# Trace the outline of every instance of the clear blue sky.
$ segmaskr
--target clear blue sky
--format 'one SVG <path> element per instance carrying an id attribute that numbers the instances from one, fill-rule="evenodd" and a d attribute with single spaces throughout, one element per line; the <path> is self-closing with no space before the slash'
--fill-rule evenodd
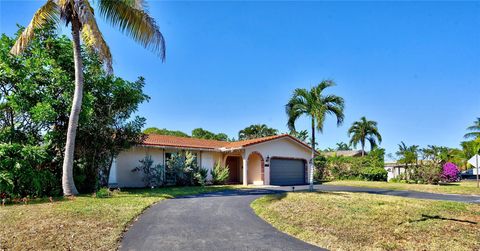
<path id="1" fill-rule="evenodd" d="M 332 146 L 341 141 L 348 142 L 347 131 L 352 122 L 363 116 L 377 121 L 384 140 L 382 144 L 389 154 L 395 152 L 400 141 L 423 146 L 430 144 L 458 147 L 467 126 L 480 114 L 480 2 L 170 2 L 150 1 L 150 14 L 156 18 L 167 41 L 167 60 L 164 64 L 151 53 L 102 21 L 100 26 L 113 53 L 115 74 L 133 81 L 139 75 L 147 79 L 146 93 L 152 97 L 150 102 L 141 106 L 139 114 L 147 118 L 147 125 L 190 132 L 193 128 L 200 127 L 216 132 L 224 132 L 235 138 L 239 130 L 253 123 L 264 123 L 283 132 L 287 131 L 284 107 L 294 88 L 309 88 L 323 79 L 333 79 L 338 85 L 329 91 L 346 99 L 345 124 L 337 129 L 333 118 L 327 118 L 324 133 L 318 138 L 321 148 Z M 0 1 L 0 31 L 11 35 L 16 29 L 16 23 L 26 25 L 33 14 L 43 1 Z M 308 119 L 303 119 L 296 125 L 300 130 L 309 128 Z"/>

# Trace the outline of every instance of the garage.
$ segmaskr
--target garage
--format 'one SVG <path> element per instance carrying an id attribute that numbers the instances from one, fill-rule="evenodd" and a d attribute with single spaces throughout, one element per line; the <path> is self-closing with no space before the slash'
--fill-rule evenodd
<path id="1" fill-rule="evenodd" d="M 296 185 L 305 184 L 305 165 L 304 160 L 292 159 L 271 159 L 270 164 L 270 185 Z"/>

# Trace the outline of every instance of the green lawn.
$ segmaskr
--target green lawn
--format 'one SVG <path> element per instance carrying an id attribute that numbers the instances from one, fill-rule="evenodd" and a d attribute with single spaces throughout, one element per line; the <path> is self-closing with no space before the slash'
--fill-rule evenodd
<path id="1" fill-rule="evenodd" d="M 436 193 L 455 194 L 480 195 L 480 188 L 476 188 L 476 181 L 465 181 L 446 184 L 438 185 L 416 184 L 399 183 L 381 182 L 363 181 L 343 180 L 338 181 L 332 181 L 324 184 L 329 185 L 335 185 L 352 186 L 365 187 L 378 188 L 398 190 L 408 190 L 426 192 Z"/>
<path id="2" fill-rule="evenodd" d="M 206 187 L 184 187 L 122 191 L 114 194 L 112 198 L 95 198 L 90 195 L 82 195 L 71 199 L 54 202 L 38 202 L 34 204 L 22 205 L 11 205 L 4 207 L 0 207 L 0 250 L 8 249 L 21 250 L 116 250 L 121 236 L 126 226 L 145 209 L 156 202 L 177 196 L 237 188 L 233 186 L 208 186 Z"/>
<path id="3" fill-rule="evenodd" d="M 252 207 L 258 215 L 280 230 L 312 244 L 333 250 L 480 250 L 480 205 L 452 202 L 420 200 L 378 195 L 338 192 L 321 192 L 315 193 L 297 192 L 278 195 L 269 195 L 258 199 L 252 203 Z"/>

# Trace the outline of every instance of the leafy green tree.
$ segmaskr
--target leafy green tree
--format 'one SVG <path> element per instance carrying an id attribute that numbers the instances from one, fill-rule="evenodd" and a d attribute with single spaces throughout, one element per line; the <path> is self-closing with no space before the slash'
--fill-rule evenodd
<path id="1" fill-rule="evenodd" d="M 475 121 L 474 121 L 473 125 L 468 127 L 467 129 L 469 132 L 464 135 L 465 138 L 470 139 L 475 139 L 480 138 L 480 117 Z"/>
<path id="2" fill-rule="evenodd" d="M 73 177 L 73 166 L 76 134 L 82 105 L 84 82 L 84 71 L 80 35 L 85 46 L 93 51 L 104 64 L 105 68 L 110 72 L 112 68 L 112 59 L 110 51 L 97 25 L 94 12 L 88 0 L 48 0 L 45 4 L 36 11 L 30 23 L 18 38 L 11 50 L 11 54 L 18 55 L 25 51 L 34 37 L 38 28 L 42 28 L 52 22 L 56 24 L 61 22 L 67 25 L 71 24 L 71 28 L 75 74 L 75 89 L 69 117 L 65 151 L 63 160 L 62 181 L 63 192 L 65 196 L 78 194 Z M 154 20 L 146 10 L 146 4 L 142 1 L 133 1 L 121 0 L 117 1 L 105 0 L 98 0 L 98 10 L 105 19 L 145 47 L 151 48 L 164 60 L 165 50 L 164 38 Z"/>
<path id="3" fill-rule="evenodd" d="M 360 143 L 362 152 L 362 156 L 364 156 L 365 150 L 365 146 L 367 139 L 370 145 L 372 151 L 377 145 L 377 141 L 381 144 L 382 139 L 377 126 L 377 122 L 368 120 L 367 121 L 366 117 L 362 117 L 359 121 L 354 122 L 348 131 L 349 137 L 351 137 L 350 144 L 356 147 L 358 143 Z"/>
<path id="4" fill-rule="evenodd" d="M 247 127 L 239 131 L 238 136 L 239 136 L 239 140 L 245 140 L 258 138 L 270 136 L 278 135 L 278 130 L 273 128 L 271 128 L 264 124 L 255 124 Z"/>
<path id="5" fill-rule="evenodd" d="M 69 120 L 69 112 L 74 94 L 74 73 L 71 40 L 64 36 L 57 36 L 55 27 L 50 25 L 37 30 L 37 34 L 23 53 L 19 56 L 14 57 L 9 52 L 15 40 L 3 34 L 0 40 L 0 71 L 6 74 L 0 74 L 0 142 L 28 145 L 40 145 L 46 147 L 49 161 L 41 164 L 41 169 L 47 169 L 60 179 L 62 175 L 61 164 L 63 156 Z M 141 129 L 144 125 L 145 119 L 141 117 L 130 118 L 137 110 L 140 103 L 148 100 L 148 96 L 143 93 L 144 79 L 140 78 L 133 83 L 106 73 L 96 55 L 86 50 L 82 50 L 85 76 L 84 81 L 85 86 L 83 104 L 83 108 L 79 116 L 78 138 L 75 148 L 75 180 L 81 192 L 91 192 L 99 185 L 106 184 L 112 159 L 122 150 L 142 141 Z"/>
<path id="6" fill-rule="evenodd" d="M 309 135 L 308 136 L 308 131 L 306 130 L 298 131 L 300 132 L 290 130 L 289 134 L 294 137 L 304 142 L 307 142 L 308 137 Z"/>
<path id="7" fill-rule="evenodd" d="M 312 135 L 311 139 L 312 153 L 312 161 L 315 157 L 315 131 L 323 132 L 323 125 L 327 114 L 334 115 L 337 119 L 337 126 L 339 126 L 343 123 L 344 117 L 344 99 L 335 95 L 326 95 L 323 93 L 326 88 L 334 86 L 335 82 L 328 80 L 324 80 L 319 85 L 312 87 L 310 91 L 301 88 L 295 89 L 293 94 L 286 106 L 286 111 L 288 118 L 288 126 L 291 131 L 295 131 L 295 122 L 303 115 L 308 116 L 311 120 L 311 131 Z M 313 162 L 310 166 L 310 173 L 312 174 L 309 178 L 310 184 L 310 190 L 313 190 Z"/>
<path id="8" fill-rule="evenodd" d="M 146 129 L 143 131 L 145 134 L 152 134 L 165 135 L 183 137 L 190 137 L 189 135 L 181 131 L 175 130 L 169 130 L 165 128 L 161 129 L 155 127 L 151 127 Z"/>
<path id="9" fill-rule="evenodd" d="M 192 137 L 195 138 L 206 139 L 213 140 L 228 141 L 228 135 L 227 135 L 223 133 L 216 134 L 202 128 L 197 128 L 193 130 L 192 131 Z"/>
<path id="10" fill-rule="evenodd" d="M 347 144 L 343 142 L 338 142 L 340 143 L 336 143 L 336 150 L 339 151 L 347 151 L 351 150 L 351 149 L 348 144 Z"/>

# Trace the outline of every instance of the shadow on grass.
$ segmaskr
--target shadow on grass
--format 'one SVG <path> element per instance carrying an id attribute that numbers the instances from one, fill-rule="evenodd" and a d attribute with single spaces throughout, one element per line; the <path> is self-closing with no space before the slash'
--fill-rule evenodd
<path id="1" fill-rule="evenodd" d="M 453 187 L 457 187 L 461 186 L 460 184 L 456 183 L 441 183 L 437 184 L 440 186 L 444 186 L 449 187 L 447 186 Z"/>
<path id="2" fill-rule="evenodd" d="M 452 218 L 448 218 L 437 215 L 430 215 L 422 214 L 422 216 L 420 219 L 414 220 L 410 220 L 406 222 L 401 223 L 398 225 L 401 225 L 405 223 L 412 223 L 421 222 L 429 220 L 442 220 L 458 222 L 472 224 L 478 224 L 477 222 L 466 220 L 456 219 Z"/>

